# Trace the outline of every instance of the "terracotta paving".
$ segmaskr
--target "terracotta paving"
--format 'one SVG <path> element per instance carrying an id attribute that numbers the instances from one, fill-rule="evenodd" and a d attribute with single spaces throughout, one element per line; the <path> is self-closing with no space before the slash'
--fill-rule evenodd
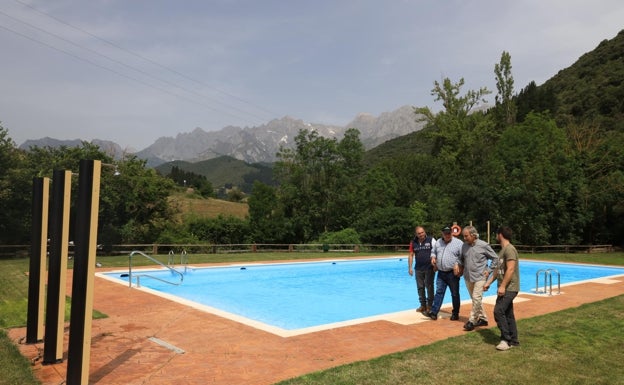
<path id="1" fill-rule="evenodd" d="M 459 322 L 448 320 L 448 313 L 440 312 L 444 318 L 432 322 L 414 311 L 412 324 L 377 321 L 289 337 L 281 337 L 135 289 L 130 289 L 96 276 L 95 283 L 94 308 L 108 315 L 107 319 L 93 320 L 89 375 L 90 384 L 221 384 L 225 385 L 246 384 L 268 385 L 290 378 L 352 362 L 371 359 L 383 355 L 416 347 L 466 333 L 461 329 L 470 312 L 470 304 L 462 304 Z M 515 304 L 516 317 L 520 319 L 556 311 L 624 294 L 624 275 L 614 279 L 564 286 L 561 295 L 543 296 L 520 294 Z M 9 337 L 17 344 L 23 355 L 32 361 L 35 374 L 44 385 L 63 384 L 66 379 L 68 327 L 65 334 L 65 359 L 61 364 L 41 365 L 43 344 L 22 344 L 26 334 L 25 328 L 9 329 Z M 181 353 L 156 342 L 161 341 L 185 351 Z M 494 328 L 491 304 L 485 304 Z M 71 289 L 71 272 L 68 276 L 68 294 Z"/>

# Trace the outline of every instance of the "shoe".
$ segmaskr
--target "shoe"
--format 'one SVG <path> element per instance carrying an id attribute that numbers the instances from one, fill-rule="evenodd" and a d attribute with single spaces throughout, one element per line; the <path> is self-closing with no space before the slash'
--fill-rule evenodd
<path id="1" fill-rule="evenodd" d="M 430 312 L 429 311 L 426 315 L 430 318 L 435 321 L 436 319 L 437 321 L 437 314 Z"/>
<path id="2" fill-rule="evenodd" d="M 511 347 L 505 340 L 501 340 L 499 344 L 496 347 L 497 350 L 501 351 L 505 351 L 510 349 Z"/>
<path id="3" fill-rule="evenodd" d="M 475 325 L 477 327 L 484 326 L 488 326 L 488 321 L 481 319 L 479 319 Z"/>
<path id="4" fill-rule="evenodd" d="M 418 312 L 426 312 L 427 310 L 428 309 L 424 306 L 421 306 L 415 310 Z"/>
<path id="5" fill-rule="evenodd" d="M 518 346 L 521 344 L 517 341 L 511 341 L 508 343 L 510 346 L 511 347 Z"/>
<path id="6" fill-rule="evenodd" d="M 451 315 L 450 320 L 452 321 L 459 320 L 459 315 L 454 313 L 454 314 Z"/>
<path id="7" fill-rule="evenodd" d="M 464 330 L 466 331 L 470 331 L 474 330 L 475 326 L 472 322 L 468 321 L 464 326 Z"/>

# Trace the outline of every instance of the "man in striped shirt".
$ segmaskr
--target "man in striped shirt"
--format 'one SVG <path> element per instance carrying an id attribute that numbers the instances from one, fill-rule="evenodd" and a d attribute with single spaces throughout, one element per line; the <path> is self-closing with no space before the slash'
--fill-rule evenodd
<path id="1" fill-rule="evenodd" d="M 463 242 L 453 236 L 452 231 L 450 226 L 445 226 L 442 230 L 442 237 L 436 241 L 432 250 L 431 263 L 437 271 L 436 288 L 433 305 L 427 316 L 433 320 L 437 320 L 439 311 L 446 292 L 447 287 L 450 289 L 453 308 L 450 320 L 459 320 L 460 301 L 459 286 L 460 278 L 463 272 L 463 267 L 461 261 L 461 254 Z"/>

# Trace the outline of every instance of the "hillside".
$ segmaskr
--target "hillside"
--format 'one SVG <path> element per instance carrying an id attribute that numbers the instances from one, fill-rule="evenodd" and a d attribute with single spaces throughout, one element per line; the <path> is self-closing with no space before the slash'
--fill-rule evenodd
<path id="1" fill-rule="evenodd" d="M 542 94 L 551 94 L 556 98 L 555 108 L 555 116 L 570 116 L 582 120 L 591 120 L 599 124 L 603 129 L 624 131 L 624 30 L 611 40 L 604 40 L 593 50 L 583 55 L 573 64 L 569 67 L 560 71 L 536 89 L 543 90 Z"/>
<path id="2" fill-rule="evenodd" d="M 180 217 L 185 219 L 192 218 L 215 218 L 220 215 L 227 217 L 232 216 L 237 218 L 244 219 L 248 214 L 248 205 L 245 203 L 239 203 L 210 198 L 201 198 L 191 193 L 179 192 L 169 196 L 169 201 L 180 210 Z"/>
<path id="3" fill-rule="evenodd" d="M 385 160 L 399 158 L 407 154 L 430 153 L 433 145 L 432 140 L 426 135 L 431 129 L 423 129 L 423 130 L 411 133 L 401 137 L 389 140 L 374 148 L 366 152 L 363 159 L 364 163 L 369 166 L 382 162 Z"/>
<path id="4" fill-rule="evenodd" d="M 243 192 L 250 193 L 255 179 L 269 185 L 274 184 L 272 178 L 272 167 L 262 164 L 249 164 L 245 162 L 228 156 L 219 157 L 194 163 L 179 160 L 162 164 L 156 167 L 159 172 L 164 175 L 168 174 L 174 166 L 186 171 L 205 176 L 212 184 L 214 188 L 219 188 L 228 185 L 238 186 Z"/>

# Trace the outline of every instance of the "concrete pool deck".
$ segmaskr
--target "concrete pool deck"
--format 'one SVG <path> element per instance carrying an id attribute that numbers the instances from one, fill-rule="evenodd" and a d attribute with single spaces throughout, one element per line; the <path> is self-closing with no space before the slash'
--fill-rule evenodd
<path id="1" fill-rule="evenodd" d="M 442 319 L 433 322 L 415 311 L 400 314 L 394 321 L 375 321 L 288 337 L 282 337 L 169 300 L 95 277 L 94 308 L 108 315 L 108 318 L 93 321 L 90 360 L 90 384 L 247 384 L 268 385 L 307 373 L 405 350 L 466 333 L 461 329 L 470 312 L 470 304 L 462 304 L 459 322 L 448 320 L 449 314 L 441 312 Z M 563 286 L 561 295 L 546 296 L 542 295 L 520 294 L 514 304 L 518 320 L 573 307 L 624 294 L 624 275 L 619 277 Z M 67 360 L 55 365 L 41 365 L 43 344 L 22 344 L 26 334 L 26 328 L 14 328 L 7 332 L 25 357 L 32 361 L 35 375 L 45 385 L 56 385 L 64 383 L 66 376 Z M 485 307 L 492 322 L 492 303 L 486 303 Z M 64 353 L 67 357 L 68 328 L 66 328 Z M 68 296 L 71 290 L 71 271 L 67 281 Z"/>

